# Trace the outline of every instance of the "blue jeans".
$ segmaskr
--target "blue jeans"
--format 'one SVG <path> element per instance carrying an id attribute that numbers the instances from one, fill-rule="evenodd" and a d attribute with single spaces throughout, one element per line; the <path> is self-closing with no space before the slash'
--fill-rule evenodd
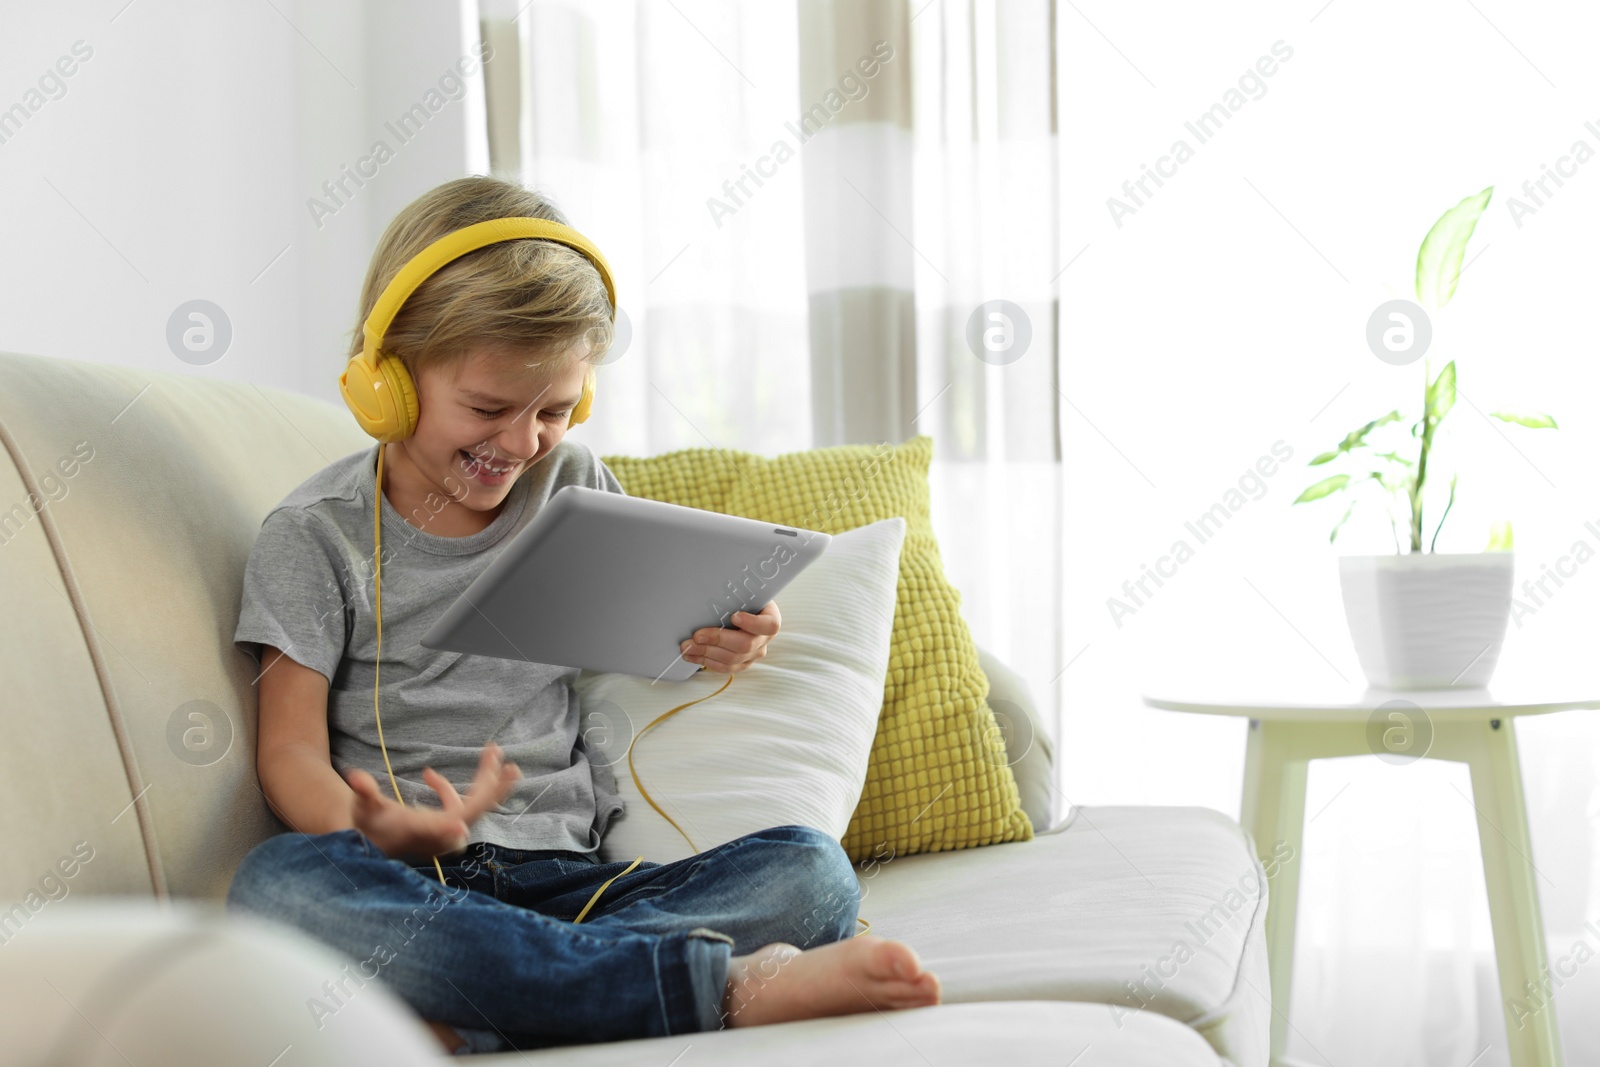
<path id="1" fill-rule="evenodd" d="M 775 941 L 808 948 L 854 936 L 860 896 L 852 865 L 837 840 L 809 826 L 785 825 L 755 832 L 668 864 L 645 862 L 611 884 L 579 924 L 572 921 L 601 884 L 627 867 L 578 852 L 515 850 L 481 842 L 441 861 L 448 885 L 441 885 L 432 862 L 414 866 L 387 857 L 355 828 L 316 835 L 283 832 L 247 853 L 230 884 L 226 905 L 295 926 L 354 960 L 307 1005 L 319 1019 L 333 1014 L 365 982 L 377 977 L 423 1017 L 449 1024 L 468 1041 L 464 1052 L 504 1051 L 720 1029 L 728 960 Z"/>

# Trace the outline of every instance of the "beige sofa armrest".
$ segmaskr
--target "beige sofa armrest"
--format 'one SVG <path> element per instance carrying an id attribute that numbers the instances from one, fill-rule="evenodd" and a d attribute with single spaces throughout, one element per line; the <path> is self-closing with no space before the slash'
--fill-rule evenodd
<path id="1" fill-rule="evenodd" d="M 179 903 L 169 907 L 129 898 L 74 898 L 53 903 L 10 942 L 0 947 L 0 1031 L 6 1034 L 5 1062 L 81 1064 L 269 1064 L 293 1046 L 282 1062 L 303 1065 L 387 1064 L 396 1067 L 420 1067 L 449 1059 L 419 1018 L 375 977 L 363 977 L 355 963 L 295 929 L 225 912 L 214 904 Z M 322 1016 L 309 1009 L 312 999 L 334 1007 Z"/>

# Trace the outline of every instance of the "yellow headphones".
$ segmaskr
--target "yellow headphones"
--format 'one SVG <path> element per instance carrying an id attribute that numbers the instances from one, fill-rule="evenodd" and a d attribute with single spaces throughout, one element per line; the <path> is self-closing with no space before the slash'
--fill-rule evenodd
<path id="1" fill-rule="evenodd" d="M 584 254 L 598 270 L 611 301 L 613 321 L 617 305 L 616 292 L 609 266 L 596 246 L 580 233 L 560 223 L 534 217 L 511 217 L 472 224 L 434 241 L 404 265 L 379 296 L 363 326 L 363 352 L 351 359 L 340 377 L 340 394 L 364 431 L 386 445 L 413 435 L 419 415 L 419 403 L 413 378 L 399 358 L 381 350 L 382 339 L 404 303 L 423 282 L 442 267 L 465 254 L 496 242 L 528 238 L 548 240 L 567 245 Z M 571 413 L 569 425 L 581 424 L 589 416 L 594 392 L 594 371 L 591 367 L 585 378 L 580 401 Z"/>
<path id="2" fill-rule="evenodd" d="M 384 336 L 406 300 L 435 272 L 466 253 L 497 242 L 531 238 L 559 242 L 584 254 L 600 274 L 611 302 L 613 322 L 617 306 L 616 287 L 606 260 L 595 245 L 576 230 L 554 221 L 531 217 L 509 217 L 472 224 L 436 240 L 407 262 L 386 286 L 363 324 L 363 351 L 351 359 L 340 377 L 340 394 L 364 431 L 379 441 L 374 500 L 374 554 L 377 643 L 374 689 L 374 713 L 383 760 L 397 801 L 404 805 L 384 743 L 379 706 L 378 672 L 381 665 L 381 518 L 383 461 L 387 444 L 409 438 L 416 430 L 420 409 L 415 383 L 400 358 L 380 349 Z M 677 823 L 652 800 L 633 766 L 633 746 L 650 728 L 686 707 L 722 692 L 732 680 L 731 674 L 722 687 L 705 697 L 677 706 L 654 719 L 631 740 L 628 750 L 629 771 L 648 804 L 672 824 L 696 852 L 700 851 Z M 569 426 L 585 421 L 591 410 L 595 384 L 592 366 L 586 375 L 580 400 L 569 416 Z M 642 856 L 600 886 L 573 921 L 580 923 L 609 885 L 644 862 Z M 433 860 L 441 885 L 446 883 L 437 855 Z M 866 927 L 855 936 L 870 930 L 870 922 L 857 918 Z"/>

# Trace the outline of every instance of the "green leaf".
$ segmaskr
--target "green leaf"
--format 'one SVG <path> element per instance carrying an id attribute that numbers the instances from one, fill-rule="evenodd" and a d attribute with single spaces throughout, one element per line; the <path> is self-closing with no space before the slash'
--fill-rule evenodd
<path id="1" fill-rule="evenodd" d="M 1511 551 L 1513 544 L 1512 526 L 1509 520 L 1500 520 L 1492 524 L 1490 537 L 1485 551 Z"/>
<path id="2" fill-rule="evenodd" d="M 1347 453 L 1356 448 L 1365 446 L 1367 436 L 1375 429 L 1389 423 L 1399 421 L 1401 417 L 1397 410 L 1369 422 L 1363 426 L 1349 433 L 1337 447 L 1336 453 Z"/>
<path id="3" fill-rule="evenodd" d="M 1321 453 L 1310 461 L 1308 465 L 1312 466 L 1324 464 L 1336 458 L 1342 453 L 1338 450 Z"/>
<path id="4" fill-rule="evenodd" d="M 1409 468 L 1414 466 L 1414 462 L 1401 456 L 1397 452 L 1392 452 L 1377 453 L 1378 458 L 1380 458 L 1397 463 Z"/>
<path id="5" fill-rule="evenodd" d="M 1454 295 L 1467 244 L 1492 195 L 1493 185 L 1475 195 L 1466 197 L 1439 218 L 1424 239 L 1419 249 L 1416 265 L 1415 287 L 1418 299 L 1425 308 L 1435 309 L 1444 307 Z"/>
<path id="6" fill-rule="evenodd" d="M 1302 492 L 1293 504 L 1317 500 L 1344 489 L 1349 483 L 1351 476 L 1347 474 L 1339 474 L 1315 483 Z"/>
<path id="7" fill-rule="evenodd" d="M 1456 366 L 1453 359 L 1442 368 L 1435 380 L 1428 387 L 1426 393 L 1426 418 L 1435 425 L 1442 420 L 1455 403 L 1456 397 Z"/>
<path id="8" fill-rule="evenodd" d="M 1349 518 L 1359 500 L 1354 498 L 1350 504 L 1345 513 L 1331 531 L 1329 537 L 1330 545 L 1334 542 L 1340 530 Z"/>
<path id="9" fill-rule="evenodd" d="M 1558 428 L 1553 417 L 1540 413 L 1530 412 L 1496 411 L 1489 413 L 1494 417 L 1510 423 L 1514 423 L 1531 428 Z"/>

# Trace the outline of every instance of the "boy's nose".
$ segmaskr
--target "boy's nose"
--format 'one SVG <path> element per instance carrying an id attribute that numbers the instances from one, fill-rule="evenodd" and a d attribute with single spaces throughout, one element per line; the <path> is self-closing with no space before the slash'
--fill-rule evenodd
<path id="1" fill-rule="evenodd" d="M 499 438 L 501 450 L 506 453 L 524 459 L 530 459 L 539 452 L 541 432 L 546 429 L 539 420 L 525 415 L 513 423 Z"/>

